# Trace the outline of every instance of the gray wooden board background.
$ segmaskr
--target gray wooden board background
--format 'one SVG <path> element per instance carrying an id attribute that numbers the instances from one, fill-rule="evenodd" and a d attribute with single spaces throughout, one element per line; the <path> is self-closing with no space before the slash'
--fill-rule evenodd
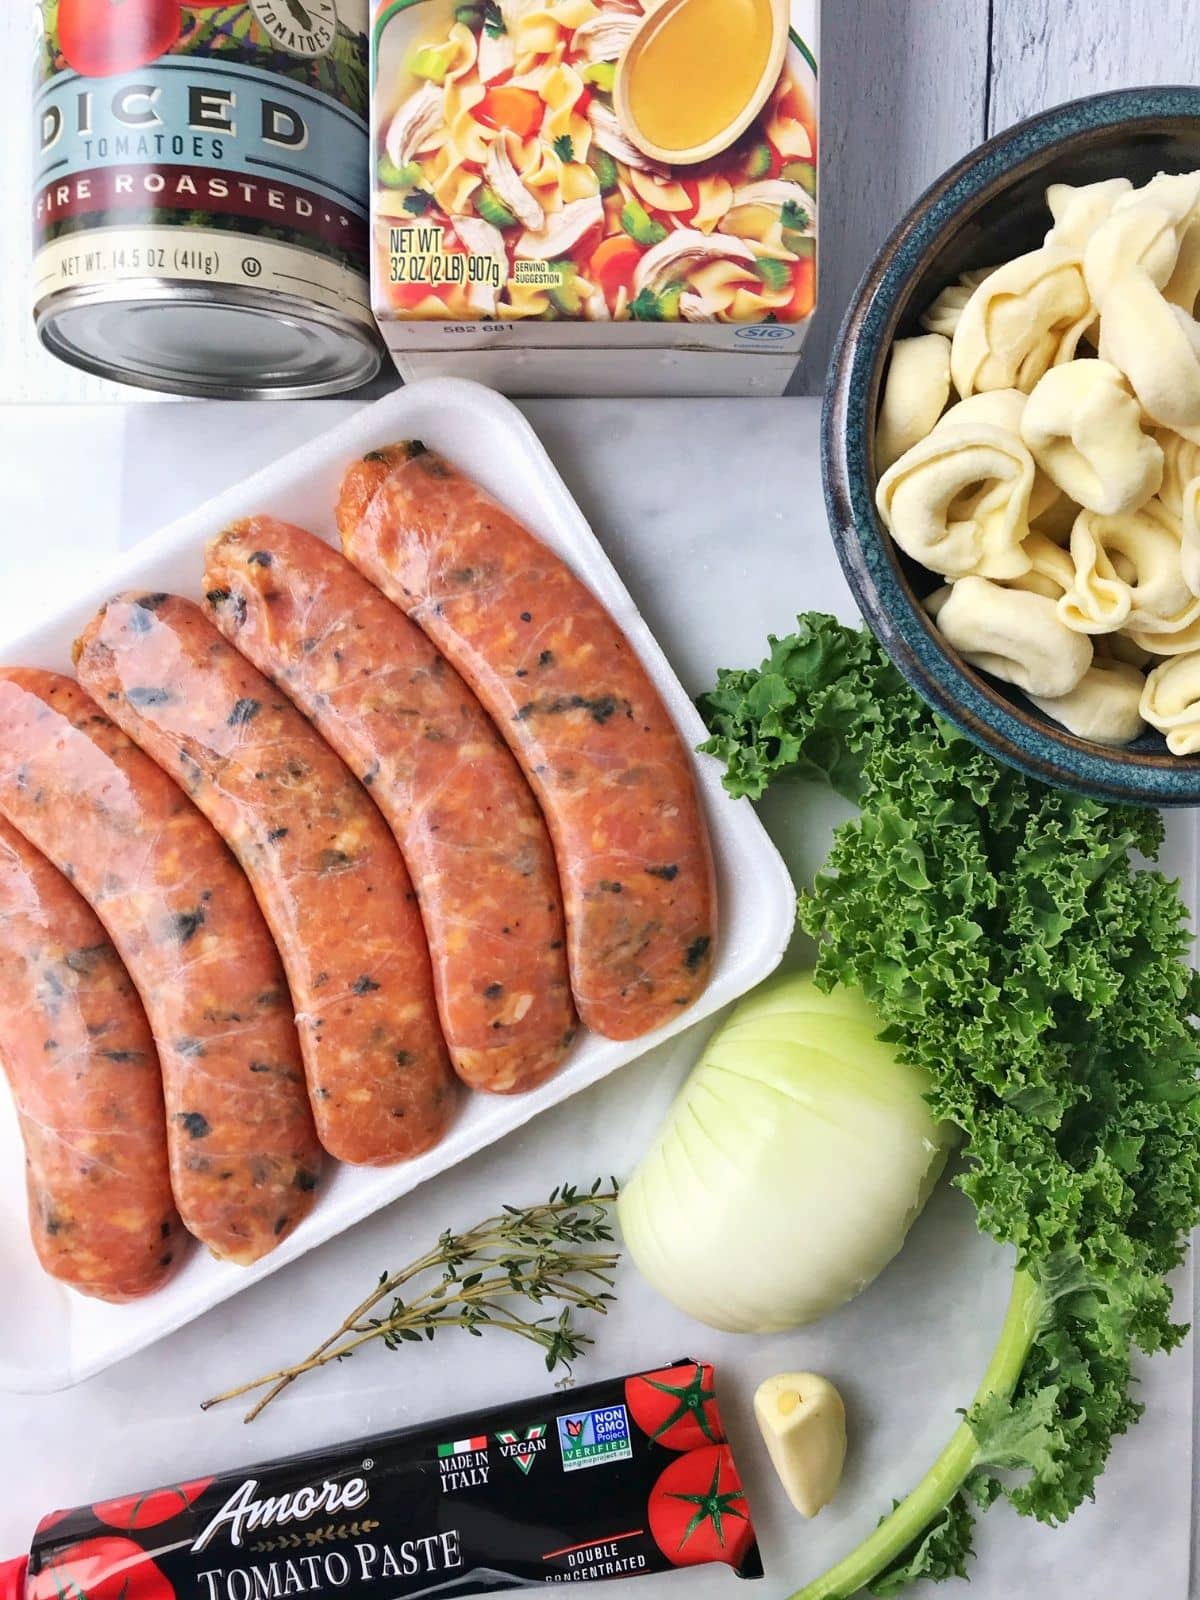
<path id="1" fill-rule="evenodd" d="M 1200 7 L 1192 0 L 989 0 L 825 0 L 820 46 L 822 113 L 822 248 L 819 310 L 795 384 L 796 392 L 819 394 L 839 320 L 865 265 L 909 204 L 934 177 L 982 138 L 1043 107 L 1089 92 L 1138 83 L 1200 82 Z M 74 372 L 39 350 L 28 316 L 28 79 L 34 7 L 29 0 L 0 0 L 0 400 L 40 402 L 132 398 L 130 391 Z"/>

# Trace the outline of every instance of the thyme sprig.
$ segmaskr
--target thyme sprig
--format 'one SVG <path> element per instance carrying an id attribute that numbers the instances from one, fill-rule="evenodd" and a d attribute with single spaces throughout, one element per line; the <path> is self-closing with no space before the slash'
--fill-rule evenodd
<path id="1" fill-rule="evenodd" d="M 478 1338 L 486 1328 L 502 1330 L 542 1346 L 548 1372 L 579 1357 L 594 1340 L 573 1321 L 575 1311 L 607 1314 L 619 1252 L 586 1248 L 613 1243 L 609 1209 L 617 1197 L 617 1181 L 596 1179 L 586 1192 L 567 1184 L 555 1188 L 546 1202 L 525 1208 L 507 1206 L 461 1234 L 447 1229 L 430 1251 L 397 1272 L 383 1272 L 372 1291 L 306 1359 L 240 1385 L 201 1403 L 203 1409 L 267 1388 L 243 1419 L 249 1423 L 302 1374 L 348 1359 L 364 1345 L 378 1341 L 388 1350 L 432 1340 L 440 1329 L 459 1328 Z M 518 1300 L 559 1307 L 556 1313 L 524 1318 L 512 1306 Z M 439 1272 L 436 1281 L 422 1288 L 415 1281 Z M 371 1314 L 390 1297 L 390 1305 L 380 1314 Z"/>

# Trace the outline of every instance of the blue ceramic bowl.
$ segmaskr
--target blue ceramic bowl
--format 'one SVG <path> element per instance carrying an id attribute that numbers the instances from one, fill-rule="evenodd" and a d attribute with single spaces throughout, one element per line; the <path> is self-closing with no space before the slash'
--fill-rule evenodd
<path id="1" fill-rule="evenodd" d="M 1079 100 L 1037 116 L 988 141 L 947 172 L 914 205 L 869 268 L 843 323 L 832 363 L 823 416 L 823 471 L 830 524 L 844 571 L 866 619 L 908 681 L 930 704 L 993 754 L 1036 778 L 1098 797 L 1158 806 L 1200 806 L 1200 758 L 1173 757 L 1158 734 L 1150 733 L 1128 748 L 1114 749 L 1079 739 L 1045 717 L 1017 691 L 974 670 L 947 645 L 919 604 L 943 580 L 906 558 L 886 533 L 875 507 L 874 429 L 882 376 L 893 339 L 919 331 L 918 317 L 940 290 L 969 268 L 995 265 L 1038 246 L 1050 224 L 1043 193 L 1050 182 L 1085 183 L 1120 174 L 1139 184 L 1160 172 L 1200 169 L 1200 87 L 1136 88 Z"/>

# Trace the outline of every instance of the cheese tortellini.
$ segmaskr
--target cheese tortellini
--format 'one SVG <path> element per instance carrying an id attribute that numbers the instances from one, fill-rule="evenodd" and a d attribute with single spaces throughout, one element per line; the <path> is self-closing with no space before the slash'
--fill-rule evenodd
<path id="1" fill-rule="evenodd" d="M 945 581 L 923 604 L 934 626 L 968 662 L 1013 686 L 1078 738 L 1109 746 L 1127 745 L 1153 726 L 1177 755 L 1200 752 L 1200 195 L 1200 172 L 1159 175 L 1138 188 L 1121 176 L 1081 185 L 1054 184 L 1045 193 L 1052 220 L 1042 246 L 1001 265 L 963 274 L 939 294 L 919 320 L 927 334 L 897 341 L 878 419 L 876 504 L 887 530 L 906 553 Z"/>
<path id="2" fill-rule="evenodd" d="M 927 438 L 908 451 L 884 473 L 877 486 L 876 503 L 882 519 L 899 546 L 916 561 L 948 577 L 978 576 L 1009 579 L 1029 570 L 1030 562 L 1022 548 L 1028 529 L 1028 508 L 1034 477 L 1034 461 L 1017 436 L 993 425 L 937 427 Z"/>
<path id="3" fill-rule="evenodd" d="M 1182 496 L 1180 521 L 1181 539 L 1181 564 L 1184 581 L 1193 595 L 1200 596 L 1200 474 L 1186 485 Z"/>
<path id="4" fill-rule="evenodd" d="M 1021 441 L 1021 423 L 1028 397 L 1014 388 L 978 392 L 948 408 L 938 421 L 934 431 L 952 427 L 972 427 L 982 423 L 1002 429 L 1013 443 Z M 1059 489 L 1038 467 L 1035 460 L 1034 475 L 1029 497 L 1028 516 L 1030 526 L 1060 499 Z"/>
<path id="5" fill-rule="evenodd" d="M 1180 527 L 1158 501 L 1152 500 L 1139 510 L 1106 516 L 1082 510 L 1071 533 L 1070 555 L 1075 571 L 1075 582 L 1059 601 L 1059 617 L 1066 625 L 1083 633 L 1106 633 L 1125 628 L 1136 635 L 1176 633 L 1200 617 L 1200 604 L 1183 579 Z"/>
<path id="6" fill-rule="evenodd" d="M 1146 727 L 1140 708 L 1145 679 L 1137 667 L 1119 660 L 1095 658 L 1073 690 L 1063 696 L 1051 698 L 1026 691 L 1030 700 L 1077 737 L 1112 746 L 1126 745 L 1140 736 Z"/>
<path id="7" fill-rule="evenodd" d="M 1100 355 L 1125 373 L 1148 419 L 1200 444 L 1200 324 L 1179 306 L 1168 301 L 1147 272 L 1136 267 L 1124 275 L 1111 289 L 1102 317 Z"/>
<path id="8" fill-rule="evenodd" d="M 986 268 L 963 273 L 956 283 L 946 286 L 921 316 L 920 325 L 927 332 L 940 334 L 948 338 L 952 338 L 962 314 L 973 293 L 994 269 Z"/>
<path id="9" fill-rule="evenodd" d="M 941 334 L 926 334 L 893 343 L 889 368 L 879 412 L 875 448 L 877 468 L 882 471 L 931 432 L 945 408 L 950 395 L 950 340 Z"/>
<path id="10" fill-rule="evenodd" d="M 1142 430 L 1141 411 L 1119 369 L 1101 360 L 1079 359 L 1051 369 L 1036 385 L 1021 415 L 1021 436 L 1045 474 L 1074 502 L 1098 513 L 1117 513 L 1135 509 L 1160 490 L 1163 473 L 1163 451 L 1156 441 Z"/>
<path id="11" fill-rule="evenodd" d="M 998 268 L 974 291 L 959 319 L 952 339 L 951 374 L 957 392 L 965 399 L 979 389 L 1016 388 L 1028 393 L 1050 366 L 1072 358 L 1080 337 L 1096 315 L 1076 252 L 1046 245 Z"/>
<path id="12" fill-rule="evenodd" d="M 1031 558 L 1031 569 L 1018 578 L 1009 581 L 1009 587 L 1029 590 L 1057 601 L 1070 590 L 1075 580 L 1075 565 L 1069 552 L 1042 533 L 1031 532 L 1024 545 L 1025 552 Z"/>
<path id="13" fill-rule="evenodd" d="M 1163 289 L 1163 298 L 1179 307 L 1190 316 L 1195 316 L 1200 295 L 1200 215 L 1183 228 L 1178 257 L 1170 278 Z"/>
<path id="14" fill-rule="evenodd" d="M 964 658 L 974 665 L 1030 693 L 1055 699 L 1069 694 L 1078 686 L 1093 658 L 1092 644 L 1086 637 L 1064 626 L 1058 619 L 1054 601 L 1027 590 L 1009 588 L 976 576 L 958 580 L 939 608 L 936 619 L 939 630 Z"/>
<path id="15" fill-rule="evenodd" d="M 1120 177 L 1078 186 L 1061 183 L 1049 185 L 1044 198 L 1055 222 L 1044 238 L 1045 245 L 1066 248 L 1081 255 L 1089 238 L 1108 217 L 1119 199 L 1132 191 L 1132 184 L 1127 178 Z"/>
<path id="16" fill-rule="evenodd" d="M 1156 667 L 1146 678 L 1140 704 L 1141 716 L 1165 736 L 1168 747 L 1175 755 L 1190 755 L 1200 752 L 1200 651 L 1173 658 Z"/>
<path id="17" fill-rule="evenodd" d="M 1180 239 L 1177 222 L 1169 211 L 1159 206 L 1144 204 L 1114 210 L 1089 239 L 1083 254 L 1083 271 L 1088 290 L 1096 307 L 1101 309 L 1106 298 L 1129 271 L 1144 271 L 1158 289 L 1165 288 L 1177 261 Z"/>
<path id="18" fill-rule="evenodd" d="M 1163 481 L 1158 495 L 1165 505 L 1174 515 L 1182 515 L 1184 497 L 1188 484 L 1200 475 L 1200 443 L 1188 440 L 1168 429 L 1155 429 L 1155 437 L 1163 453 L 1164 464 Z"/>

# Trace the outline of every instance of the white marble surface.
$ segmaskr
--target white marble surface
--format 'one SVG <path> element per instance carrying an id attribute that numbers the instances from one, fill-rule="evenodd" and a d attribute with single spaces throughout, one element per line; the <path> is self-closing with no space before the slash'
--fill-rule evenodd
<path id="1" fill-rule="evenodd" d="M 248 1430 L 235 1409 L 200 1414 L 201 1397 L 312 1347 L 385 1266 L 401 1264 L 446 1225 L 470 1223 L 501 1200 L 536 1198 L 561 1178 L 630 1170 L 699 1042 L 690 1040 L 644 1060 L 114 1371 L 61 1395 L 0 1399 L 0 1556 L 20 1550 L 45 1508 L 327 1443 L 503 1397 L 540 1392 L 550 1382 L 532 1351 L 450 1337 L 411 1353 L 372 1352 L 301 1385 Z M 943 1186 L 896 1263 L 856 1302 L 814 1328 L 764 1339 L 712 1334 L 657 1301 L 632 1270 L 621 1271 L 619 1301 L 579 1379 L 660 1363 L 686 1351 L 715 1360 L 761 1535 L 769 1577 L 759 1592 L 779 1600 L 858 1540 L 893 1495 L 905 1492 L 940 1446 L 984 1365 L 1006 1292 L 1007 1260 L 974 1232 L 969 1204 Z M 786 631 L 799 608 L 852 609 L 829 547 L 820 499 L 814 402 L 660 403 L 653 407 L 577 402 L 529 405 L 528 412 L 689 688 L 707 687 L 717 666 L 757 662 L 768 631 Z M 96 407 L 33 414 L 0 408 L 0 638 L 102 552 L 125 545 L 342 413 L 331 407 Z M 1185 1600 L 1191 1550 L 1192 1346 L 1142 1371 L 1146 1421 L 1118 1445 L 1096 1501 L 1060 1531 L 1037 1528 L 997 1509 L 980 1526 L 973 1600 Z M 791 1515 L 757 1445 L 747 1406 L 756 1381 L 772 1371 L 795 1366 L 827 1371 L 844 1385 L 851 1411 L 853 1450 L 842 1495 L 815 1524 Z M 836 810 L 814 790 L 773 796 L 765 818 L 801 877 L 818 863 Z M 639 1582 L 640 1600 L 731 1596 L 734 1580 L 717 1571 Z"/>

